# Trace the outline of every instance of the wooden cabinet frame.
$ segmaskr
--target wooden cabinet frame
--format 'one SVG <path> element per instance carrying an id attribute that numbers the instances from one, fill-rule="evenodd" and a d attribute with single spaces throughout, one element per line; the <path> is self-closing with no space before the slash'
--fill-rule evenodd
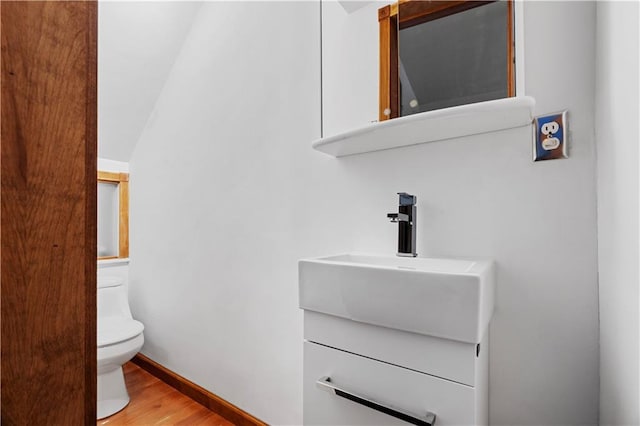
<path id="1" fill-rule="evenodd" d="M 129 173 L 121 173 L 98 171 L 97 176 L 98 182 L 118 184 L 119 214 L 118 239 L 118 256 L 108 256 L 98 257 L 98 260 L 102 260 L 118 258 L 129 258 Z"/>
<path id="2" fill-rule="evenodd" d="M 465 0 L 449 1 L 400 0 L 395 3 L 383 7 L 378 10 L 380 58 L 379 81 L 379 121 L 399 117 L 400 112 L 399 55 L 398 39 L 399 35 L 399 30 L 461 12 L 496 1 L 471 1 Z M 507 2 L 507 71 L 508 97 L 515 97 L 513 19 L 513 0 L 502 0 Z"/>

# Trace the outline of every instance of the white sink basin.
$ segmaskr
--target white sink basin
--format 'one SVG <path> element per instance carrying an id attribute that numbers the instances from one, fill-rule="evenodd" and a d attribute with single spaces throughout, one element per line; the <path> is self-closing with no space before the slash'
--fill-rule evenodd
<path id="1" fill-rule="evenodd" d="M 381 326 L 471 343 L 479 343 L 483 338 L 493 313 L 495 285 L 493 262 L 485 260 L 471 260 L 387 257 L 353 254 L 299 260 L 299 298 L 300 308 Z"/>

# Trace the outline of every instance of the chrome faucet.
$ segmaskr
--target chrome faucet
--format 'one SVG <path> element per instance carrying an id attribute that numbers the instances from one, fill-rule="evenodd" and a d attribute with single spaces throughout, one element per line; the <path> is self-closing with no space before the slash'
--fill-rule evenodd
<path id="1" fill-rule="evenodd" d="M 402 192 L 397 194 L 399 195 L 399 209 L 398 213 L 388 213 L 387 216 L 392 222 L 398 222 L 398 246 L 397 255 L 404 257 L 416 257 L 416 233 L 417 209 L 416 204 L 417 196 Z"/>

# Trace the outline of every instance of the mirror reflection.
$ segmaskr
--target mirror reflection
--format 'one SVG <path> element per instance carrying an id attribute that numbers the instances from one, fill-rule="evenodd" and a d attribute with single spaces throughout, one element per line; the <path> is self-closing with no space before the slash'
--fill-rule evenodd
<path id="1" fill-rule="evenodd" d="M 509 15 L 512 3 L 505 1 L 485 3 L 481 2 L 467 2 L 469 9 L 458 11 L 452 7 L 449 15 L 431 19 L 441 11 L 425 10 L 420 15 L 399 7 L 399 48 L 400 116 L 433 110 L 512 96 L 512 67 L 508 64 L 512 60 Z"/>
<path id="2" fill-rule="evenodd" d="M 374 122 L 449 107 L 515 96 L 513 32 L 513 4 L 512 0 L 494 1 L 437 1 L 401 0 L 397 2 L 361 2 L 322 0 L 322 68 L 323 136 L 329 136 L 362 127 Z"/>

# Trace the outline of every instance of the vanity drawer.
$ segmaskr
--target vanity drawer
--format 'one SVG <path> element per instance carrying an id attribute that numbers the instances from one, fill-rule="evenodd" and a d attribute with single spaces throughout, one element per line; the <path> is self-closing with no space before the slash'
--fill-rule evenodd
<path id="1" fill-rule="evenodd" d="M 475 409 L 476 396 L 474 388 L 411 370 L 310 342 L 304 342 L 304 425 L 405 425 L 410 423 L 366 406 L 367 401 L 372 401 L 370 405 L 391 407 L 395 411 L 407 413 L 418 418 L 425 418 L 429 411 L 436 415 L 435 426 L 457 426 L 481 424 L 485 422 L 476 418 Z M 331 390 L 332 385 L 339 389 L 337 393 Z M 331 383 L 323 382 L 327 377 Z"/>

